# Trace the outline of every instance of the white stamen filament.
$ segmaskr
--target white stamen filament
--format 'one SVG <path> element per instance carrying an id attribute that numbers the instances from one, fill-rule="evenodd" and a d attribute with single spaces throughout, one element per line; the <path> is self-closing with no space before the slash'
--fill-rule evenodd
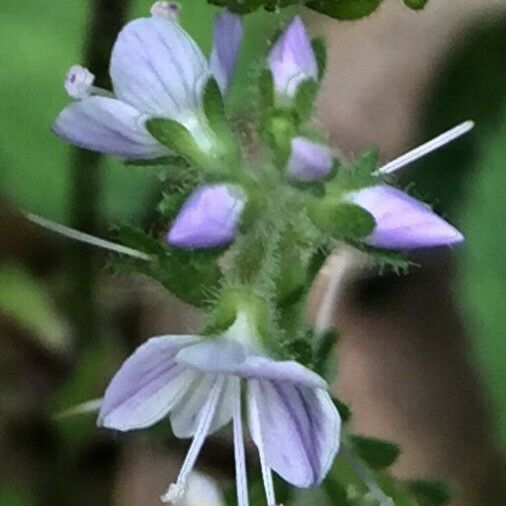
<path id="1" fill-rule="evenodd" d="M 24 216 L 30 221 L 46 229 L 71 239 L 121 254 L 126 255 L 143 260 L 151 261 L 152 257 L 140 251 L 115 243 L 96 237 L 90 234 L 84 233 L 66 226 L 54 222 L 34 214 L 30 213 L 25 213 Z"/>
<path id="2" fill-rule="evenodd" d="M 258 452 L 260 460 L 261 470 L 265 494 L 266 496 L 267 506 L 276 506 L 276 503 L 274 487 L 271 468 L 266 465 L 262 433 L 260 428 L 261 426 L 259 418 L 258 408 L 253 396 L 249 398 L 250 412 L 251 416 L 254 417 L 253 423 L 256 428 L 258 435 L 256 442 Z"/>
<path id="3" fill-rule="evenodd" d="M 236 478 L 237 500 L 238 506 L 248 506 L 249 502 L 245 453 L 241 409 L 241 398 L 240 385 L 237 389 L 236 402 L 233 414 L 233 427 L 234 449 Z"/>
<path id="4" fill-rule="evenodd" d="M 475 124 L 472 120 L 468 120 L 445 132 L 394 160 L 377 169 L 376 174 L 390 174 L 406 166 L 449 143 L 470 131 L 474 128 Z"/>
<path id="5" fill-rule="evenodd" d="M 225 380 L 224 376 L 218 376 L 214 383 L 209 395 L 209 397 L 202 409 L 199 418 L 199 423 L 191 444 L 182 466 L 175 484 L 171 484 L 166 493 L 161 496 L 162 502 L 176 504 L 184 498 L 186 482 L 194 467 L 200 451 L 209 432 L 224 385 Z"/>
<path id="6" fill-rule="evenodd" d="M 370 472 L 368 468 L 364 466 L 362 462 L 350 451 L 343 445 L 340 454 L 360 480 L 364 483 L 368 490 L 371 497 L 375 499 L 379 504 L 381 506 L 394 506 L 394 502 L 392 498 L 387 496 L 379 487 Z"/>

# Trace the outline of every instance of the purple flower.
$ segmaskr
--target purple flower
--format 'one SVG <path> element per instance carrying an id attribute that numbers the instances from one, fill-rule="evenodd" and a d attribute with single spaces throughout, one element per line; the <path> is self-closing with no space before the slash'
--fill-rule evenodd
<path id="1" fill-rule="evenodd" d="M 167 236 L 167 242 L 174 246 L 185 248 L 206 248 L 224 245 L 232 241 L 236 235 L 240 216 L 246 201 L 245 194 L 239 186 L 219 184 L 221 185 L 204 185 L 198 188 L 186 201 L 175 220 Z"/>
<path id="2" fill-rule="evenodd" d="M 434 213 L 427 205 L 388 185 L 380 184 L 348 194 L 347 199 L 367 210 L 374 217 L 376 224 L 374 231 L 363 241 L 368 244 L 379 248 L 398 249 L 410 249 L 448 245 L 462 242 L 464 238 L 458 230 Z"/>
<path id="3" fill-rule="evenodd" d="M 172 3 L 158 2 L 153 6 L 153 16 L 132 21 L 123 28 L 116 41 L 111 55 L 110 72 L 114 92 L 113 96 L 98 96 L 109 93 L 95 88 L 90 88 L 84 93 L 70 91 L 72 98 L 82 98 L 64 109 L 57 118 L 53 127 L 55 133 L 77 146 L 130 159 L 150 159 L 168 155 L 168 149 L 150 135 L 145 126 L 147 120 L 154 117 L 167 118 L 178 122 L 188 129 L 201 149 L 206 152 L 211 151 L 216 143 L 203 112 L 202 103 L 203 87 L 211 76 L 216 64 L 210 65 L 194 41 L 170 15 Z M 233 71 L 231 57 L 233 49 L 229 47 L 228 58 L 224 57 L 220 48 L 214 59 L 222 63 L 221 85 L 225 88 Z M 228 26 L 219 15 L 215 35 L 221 39 L 214 44 L 223 47 L 221 30 Z M 232 38 L 238 44 L 238 36 Z M 68 90 L 69 77 L 65 83 Z"/>
<path id="4" fill-rule="evenodd" d="M 210 68 L 222 92 L 226 92 L 232 79 L 242 38 L 242 17 L 238 15 L 228 12 L 224 12 L 216 16 L 214 28 L 214 37 L 213 46 L 210 57 Z"/>
<path id="5" fill-rule="evenodd" d="M 238 311 L 234 324 L 219 338 L 206 338 L 199 336 L 165 336 L 152 338 L 140 347 L 128 358 L 112 380 L 105 393 L 98 423 L 107 428 L 126 431 L 148 427 L 169 416 L 174 434 L 179 438 L 194 438 L 176 481 L 161 498 L 165 502 L 176 502 L 184 497 L 186 484 L 206 437 L 232 421 L 234 433 L 238 506 L 248 506 L 248 499 L 241 404 L 241 385 L 245 384 L 249 431 L 258 449 L 268 505 L 276 505 L 271 471 L 275 471 L 288 482 L 298 487 L 309 487 L 320 483 L 327 473 L 339 448 L 340 417 L 328 393 L 325 381 L 315 373 L 293 361 L 276 361 L 266 355 L 249 314 Z"/>
<path id="6" fill-rule="evenodd" d="M 272 48 L 268 59 L 268 63 L 273 76 L 275 89 L 278 96 L 284 96 L 293 97 L 295 94 L 300 83 L 308 79 L 317 80 L 318 74 L 318 67 L 315 55 L 309 38 L 301 19 L 297 15 L 288 26 Z"/>
<path id="7" fill-rule="evenodd" d="M 291 153 L 287 165 L 287 172 L 289 176 L 296 180 L 304 182 L 317 181 L 326 177 L 329 173 L 333 163 L 333 159 L 330 150 L 325 146 L 321 144 L 313 142 L 303 137 L 294 137 L 291 143 Z"/>

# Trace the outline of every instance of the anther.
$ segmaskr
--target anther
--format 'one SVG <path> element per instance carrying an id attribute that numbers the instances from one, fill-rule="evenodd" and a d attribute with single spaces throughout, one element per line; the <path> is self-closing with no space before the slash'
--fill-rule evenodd
<path id="1" fill-rule="evenodd" d="M 150 11 L 152 16 L 156 16 L 166 18 L 172 21 L 177 22 L 181 11 L 181 5 L 176 2 L 162 1 L 158 1 L 153 4 Z"/>

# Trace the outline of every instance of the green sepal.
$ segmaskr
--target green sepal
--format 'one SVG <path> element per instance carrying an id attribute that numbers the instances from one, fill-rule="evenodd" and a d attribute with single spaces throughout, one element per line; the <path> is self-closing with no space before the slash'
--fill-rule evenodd
<path id="1" fill-rule="evenodd" d="M 311 43 L 316 60 L 317 64 L 318 72 L 318 81 L 321 81 L 323 79 L 327 66 L 327 45 L 326 40 L 322 37 L 316 37 L 312 39 Z"/>
<path id="2" fill-rule="evenodd" d="M 452 498 L 452 495 L 448 485 L 443 482 L 434 480 L 420 480 L 408 480 L 404 482 L 404 485 L 415 498 L 420 505 L 421 506 L 443 506 L 448 504 Z"/>
<path id="3" fill-rule="evenodd" d="M 217 290 L 222 278 L 222 273 L 218 266 L 217 261 L 224 249 L 218 248 L 202 250 L 185 250 L 168 246 L 140 230 L 124 225 L 117 230 L 118 237 L 122 244 L 146 253 L 153 257 L 153 261 L 135 261 L 121 257 L 115 260 L 114 265 L 120 269 L 129 272 L 143 273 L 157 280 L 178 298 L 197 307 L 205 307 L 209 304 L 210 295 Z"/>
<path id="4" fill-rule="evenodd" d="M 316 98 L 319 87 L 318 83 L 312 79 L 307 79 L 298 85 L 296 94 L 294 98 L 294 107 L 301 121 L 305 121 L 309 119 L 313 112 Z"/>
<path id="5" fill-rule="evenodd" d="M 382 0 L 313 0 L 306 3 L 307 7 L 311 9 L 339 20 L 355 20 L 369 15 L 377 9 L 381 3 Z"/>
<path id="6" fill-rule="evenodd" d="M 298 129 L 298 119 L 292 110 L 278 109 L 272 111 L 266 118 L 260 133 L 272 149 L 275 162 L 278 167 L 284 167 L 290 155 L 291 149 L 291 140 L 297 135 Z"/>
<path id="7" fill-rule="evenodd" d="M 272 72 L 268 69 L 264 69 L 261 73 L 258 82 L 258 88 L 261 108 L 264 113 L 268 113 L 274 106 L 275 99 L 274 90 L 274 82 Z"/>
<path id="8" fill-rule="evenodd" d="M 284 343 L 284 350 L 291 359 L 306 367 L 310 367 L 313 362 L 313 354 L 311 346 L 306 339 L 299 338 L 301 339 L 295 339 Z"/>
<path id="9" fill-rule="evenodd" d="M 414 10 L 422 10 L 425 6 L 427 4 L 428 0 L 403 0 L 403 3 L 408 7 Z"/>
<path id="10" fill-rule="evenodd" d="M 352 411 L 350 407 L 346 404 L 340 400 L 332 396 L 332 400 L 335 406 L 338 411 L 343 423 L 345 423 L 349 422 L 352 416 Z"/>
<path id="11" fill-rule="evenodd" d="M 216 136 L 218 145 L 218 149 L 222 151 L 221 158 L 227 161 L 229 165 L 236 166 L 239 158 L 239 149 L 232 130 L 231 129 L 225 113 L 225 108 L 221 91 L 215 79 L 211 78 L 207 82 L 204 88 L 203 95 L 203 108 L 211 129 Z"/>
<path id="12" fill-rule="evenodd" d="M 334 476 L 330 475 L 324 480 L 322 485 L 327 494 L 330 499 L 332 505 L 339 506 L 352 506 L 352 503 L 348 501 L 348 497 L 346 489 L 336 480 Z"/>
<path id="13" fill-rule="evenodd" d="M 314 336 L 314 330 L 312 339 L 318 339 L 318 343 L 315 349 L 313 368 L 319 374 L 324 377 L 326 376 L 327 363 L 332 357 L 331 353 L 337 343 L 339 336 L 338 332 L 333 329 L 329 329 L 319 336 Z"/>
<path id="14" fill-rule="evenodd" d="M 254 322 L 256 329 L 261 336 L 268 336 L 268 310 L 265 303 L 260 296 L 247 286 L 232 286 L 223 288 L 216 301 L 213 308 L 208 317 L 208 322 L 203 332 L 206 335 L 218 335 L 224 332 L 233 324 L 236 319 L 238 312 L 245 311 Z"/>
<path id="15" fill-rule="evenodd" d="M 315 224 L 321 231 L 329 233 L 337 238 L 356 239 L 367 237 L 375 229 L 375 221 L 372 215 L 360 206 L 337 199 L 331 198 L 327 198 L 313 202 L 308 209 L 308 214 Z"/>
<path id="16" fill-rule="evenodd" d="M 206 158 L 189 130 L 181 124 L 173 120 L 165 118 L 153 118 L 146 121 L 146 127 L 150 134 L 161 143 L 184 158 L 187 162 L 200 167 L 205 167 L 206 163 Z"/>
<path id="17" fill-rule="evenodd" d="M 384 469 L 390 466 L 396 461 L 400 454 L 400 447 L 396 444 L 392 442 L 383 440 L 377 438 L 360 436 L 355 435 L 350 437 L 350 440 L 358 455 L 372 468 L 376 470 Z"/>

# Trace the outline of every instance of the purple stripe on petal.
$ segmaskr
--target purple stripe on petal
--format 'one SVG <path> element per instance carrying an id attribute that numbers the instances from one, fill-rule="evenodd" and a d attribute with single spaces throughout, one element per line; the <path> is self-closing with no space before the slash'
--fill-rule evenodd
<path id="1" fill-rule="evenodd" d="M 434 213 L 428 206 L 399 190 L 388 185 L 383 184 L 367 188 L 348 194 L 347 199 L 367 210 L 375 218 L 376 226 L 373 232 L 364 242 L 376 247 L 392 249 L 412 249 L 454 244 L 463 241 L 463 236 L 458 230 Z"/>
<path id="2" fill-rule="evenodd" d="M 104 97 L 92 96 L 67 106 L 58 116 L 53 126 L 53 131 L 59 136 L 79 147 L 132 159 L 147 159 L 160 157 L 167 154 L 168 150 L 149 134 L 142 122 L 141 114 L 134 108 L 115 99 Z"/>
<path id="3" fill-rule="evenodd" d="M 256 413 L 250 413 L 250 429 L 254 441 L 258 446 L 262 445 L 267 465 L 288 482 L 298 487 L 309 487 L 320 483 L 328 473 L 339 447 L 340 431 L 341 424 L 339 415 L 328 394 L 325 390 L 293 385 L 287 382 L 274 382 L 263 380 L 249 380 L 248 385 L 248 396 L 250 409 L 256 409 Z M 258 426 L 254 422 L 254 414 L 257 414 Z"/>
<path id="4" fill-rule="evenodd" d="M 123 431 L 144 428 L 152 425 L 164 417 L 180 399 L 199 374 L 194 371 L 176 363 L 175 356 L 182 348 L 197 343 L 201 338 L 197 336 L 164 336 L 151 339 L 139 347 L 124 363 L 112 380 L 106 390 L 100 412 L 98 424 L 110 428 Z"/>
<path id="5" fill-rule="evenodd" d="M 222 92 L 226 92 L 232 79 L 235 68 L 243 33 L 242 22 L 242 16 L 228 12 L 222 12 L 215 17 L 213 46 L 210 57 L 210 68 Z"/>
<path id="6" fill-rule="evenodd" d="M 167 242 L 172 245 L 183 248 L 207 248 L 225 245 L 233 240 L 237 232 L 240 215 L 245 204 L 245 197 L 240 187 L 232 185 L 203 185 L 194 192 L 186 201 L 175 220 L 167 236 Z"/>
<path id="7" fill-rule="evenodd" d="M 301 19 L 297 16 L 288 26 L 273 47 L 268 58 L 268 62 L 273 76 L 275 88 L 278 94 L 292 96 L 295 94 L 298 86 L 301 82 L 308 79 L 312 79 L 316 80 L 318 76 L 318 69 L 315 55 L 311 45 L 311 42 Z"/>
<path id="8" fill-rule="evenodd" d="M 208 64 L 202 52 L 188 34 L 176 23 L 158 16 L 138 19 L 126 25 L 120 33 L 112 51 L 110 71 L 114 89 L 118 98 L 132 105 L 145 114 L 160 116 L 184 122 L 184 114 L 200 109 L 200 89 L 199 84 L 206 81 L 205 77 L 210 75 Z"/>

